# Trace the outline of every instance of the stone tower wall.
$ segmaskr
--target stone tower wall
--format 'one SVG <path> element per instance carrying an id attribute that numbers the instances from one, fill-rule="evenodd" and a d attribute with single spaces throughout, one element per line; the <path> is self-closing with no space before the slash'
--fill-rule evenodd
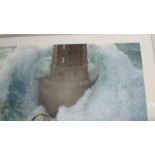
<path id="1" fill-rule="evenodd" d="M 87 55 L 87 45 L 85 44 L 78 44 L 74 45 L 55 45 L 54 47 L 52 63 L 51 70 L 51 74 L 53 79 L 58 80 L 87 80 L 88 78 L 88 74 Z"/>

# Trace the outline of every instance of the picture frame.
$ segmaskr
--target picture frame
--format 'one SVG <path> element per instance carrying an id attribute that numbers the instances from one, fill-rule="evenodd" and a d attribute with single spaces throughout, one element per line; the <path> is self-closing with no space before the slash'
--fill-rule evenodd
<path id="1" fill-rule="evenodd" d="M 151 35 L 140 35 L 136 34 L 130 35 L 114 35 L 110 34 L 104 35 L 69 35 L 65 34 L 67 35 L 35 35 L 22 36 L 8 37 L 4 37 L 0 38 L 0 47 L 15 46 L 48 46 L 56 44 L 86 44 L 107 44 L 134 43 L 139 43 L 140 45 L 142 60 L 144 79 L 145 90 L 147 107 L 147 112 L 148 120 L 153 121 L 151 120 L 155 120 L 155 94 L 154 96 L 155 88 L 155 64 L 154 57 L 152 40 Z"/>

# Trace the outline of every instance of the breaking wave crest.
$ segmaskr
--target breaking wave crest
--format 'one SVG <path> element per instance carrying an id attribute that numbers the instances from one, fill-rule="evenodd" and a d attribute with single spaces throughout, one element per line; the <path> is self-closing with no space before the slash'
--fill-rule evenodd
<path id="1" fill-rule="evenodd" d="M 98 45 L 89 45 L 88 48 L 89 62 L 92 63 L 97 64 L 99 69 L 99 77 L 97 81 L 93 87 L 87 90 L 84 95 L 80 98 L 74 106 L 70 107 L 60 107 L 56 119 L 59 120 L 147 120 L 146 104 L 142 69 L 135 67 L 132 62 L 129 58 L 125 53 L 118 49 L 116 45 L 110 45 L 106 46 Z M 44 110 L 44 108 L 39 108 L 38 101 L 38 78 L 48 74 L 49 72 L 52 56 L 52 47 L 43 48 L 37 47 L 32 47 L 20 47 L 16 48 L 14 52 L 10 53 L 1 66 L 0 71 L 0 120 L 22 120 L 32 115 L 34 111 L 37 112 L 36 108 Z"/>
<path id="2" fill-rule="evenodd" d="M 57 120 L 147 120 L 146 105 L 144 87 L 143 76 L 143 72 L 137 68 L 133 66 L 127 55 L 120 51 L 117 47 L 113 45 L 107 46 L 102 46 L 90 45 L 88 48 L 90 62 L 98 64 L 100 71 L 100 76 L 98 80 L 94 86 L 86 92 L 82 98 L 73 106 L 69 108 L 65 107 L 61 107 L 57 116 Z"/>

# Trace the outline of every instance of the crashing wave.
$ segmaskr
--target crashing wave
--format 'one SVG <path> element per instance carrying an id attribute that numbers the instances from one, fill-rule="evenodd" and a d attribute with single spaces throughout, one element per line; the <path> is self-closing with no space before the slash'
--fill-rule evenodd
<path id="1" fill-rule="evenodd" d="M 110 45 L 106 46 L 100 45 L 88 45 L 89 65 L 89 69 L 93 79 L 93 73 L 95 76 L 93 69 L 93 64 L 97 65 L 99 69 L 99 77 L 97 81 L 92 88 L 86 91 L 84 95 L 80 98 L 74 106 L 70 107 L 60 107 L 56 119 L 59 120 L 147 120 L 146 104 L 145 97 L 143 75 L 142 69 L 135 67 L 133 63 L 129 58 L 127 54 L 122 51 L 118 49 L 116 45 Z M 49 72 L 51 61 L 51 55 L 52 47 L 45 48 L 35 47 L 19 47 L 12 53 L 10 53 L 3 63 L 3 64 L 0 70 L 0 103 L 1 107 L 0 114 L 0 120 L 22 120 L 26 118 L 31 118 L 31 115 L 37 112 L 37 109 L 44 111 L 44 108 L 37 108 L 41 106 L 38 103 L 38 78 L 48 74 Z"/>

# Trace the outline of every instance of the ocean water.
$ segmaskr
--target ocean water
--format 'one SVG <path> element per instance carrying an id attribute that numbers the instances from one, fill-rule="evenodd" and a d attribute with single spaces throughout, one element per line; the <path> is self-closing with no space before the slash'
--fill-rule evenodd
<path id="1" fill-rule="evenodd" d="M 22 120 L 29 116 L 32 111 L 38 106 L 38 78 L 39 78 L 47 74 L 48 74 L 51 61 L 52 57 L 51 58 L 52 47 L 46 48 L 32 47 L 28 46 L 30 47 L 17 47 L 14 52 L 10 53 L 5 59 L 5 61 L 3 61 L 3 67 L 1 67 L 0 72 L 0 99 L 1 107 L 0 111 L 1 117 L 0 115 L 1 120 Z"/>
<path id="2" fill-rule="evenodd" d="M 58 120 L 147 120 L 146 101 L 145 96 L 142 65 L 140 54 L 140 49 L 139 44 L 129 44 L 95 45 L 92 44 L 88 46 L 88 58 L 90 64 L 96 64 L 99 69 L 99 77 L 96 83 L 89 89 L 85 93 L 77 102 L 76 104 L 71 107 L 60 107 L 57 115 L 55 119 Z M 1 63 L 0 72 L 0 120 L 30 120 L 33 116 L 39 112 L 46 112 L 43 106 L 38 105 L 38 78 L 48 75 L 52 58 L 52 46 L 50 47 L 26 46 L 28 47 L 19 47 L 13 48 L 5 55 L 1 56 L 1 54 L 5 48 L 0 48 L 0 65 Z"/>

